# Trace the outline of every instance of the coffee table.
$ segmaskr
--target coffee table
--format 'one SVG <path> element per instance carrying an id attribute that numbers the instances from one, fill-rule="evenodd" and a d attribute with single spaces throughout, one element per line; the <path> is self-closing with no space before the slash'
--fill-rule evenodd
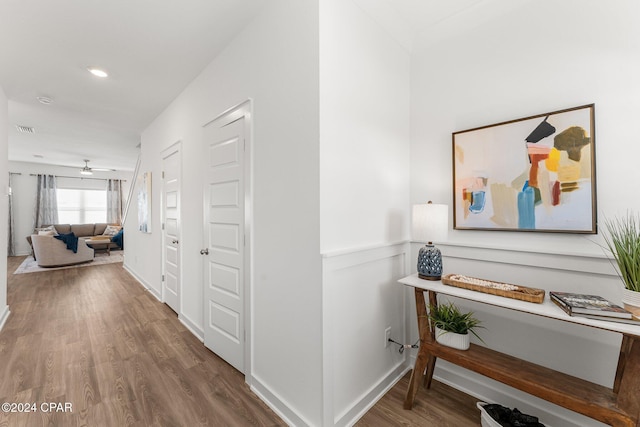
<path id="1" fill-rule="evenodd" d="M 101 250 L 106 251 L 109 256 L 110 256 L 110 247 L 111 239 L 106 239 L 102 238 L 102 239 L 91 238 L 85 240 L 86 244 L 90 247 L 94 249 L 94 251 L 99 251 Z"/>

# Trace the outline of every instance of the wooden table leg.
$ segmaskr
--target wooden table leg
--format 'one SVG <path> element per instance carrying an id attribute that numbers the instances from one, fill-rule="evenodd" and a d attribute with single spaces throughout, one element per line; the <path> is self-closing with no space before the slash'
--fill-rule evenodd
<path id="1" fill-rule="evenodd" d="M 432 339 L 432 333 L 429 324 L 428 317 L 423 290 L 414 288 L 419 335 L 421 344 L 417 355 L 415 365 L 412 372 L 404 404 L 404 409 L 411 409 L 421 380 L 427 368 L 427 378 L 430 374 L 432 377 L 436 358 L 429 353 L 426 346 L 422 344 Z"/>
<path id="2" fill-rule="evenodd" d="M 437 358 L 430 354 L 428 360 L 426 373 L 424 379 L 424 388 L 430 388 L 434 372 L 436 360 Z M 429 311 L 433 307 L 437 307 L 437 296 L 436 292 L 429 291 Z M 435 327 L 431 324 L 429 327 L 429 334 L 431 342 L 435 341 Z"/>
<path id="3" fill-rule="evenodd" d="M 640 339 L 630 336 L 624 335 L 621 351 L 621 357 L 624 357 L 624 364 L 620 373 L 620 365 L 618 368 L 619 371 L 616 376 L 616 383 L 613 388 L 619 385 L 617 401 L 617 406 L 635 419 L 636 425 L 640 425 Z"/>
<path id="4" fill-rule="evenodd" d="M 613 389 L 614 393 L 618 393 L 624 372 L 626 363 L 627 355 L 631 350 L 634 339 L 627 335 L 623 335 L 620 351 L 619 357 Z"/>

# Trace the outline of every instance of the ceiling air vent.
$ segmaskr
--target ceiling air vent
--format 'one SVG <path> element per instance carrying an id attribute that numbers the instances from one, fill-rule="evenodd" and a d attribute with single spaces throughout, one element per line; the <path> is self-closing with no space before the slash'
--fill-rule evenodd
<path id="1" fill-rule="evenodd" d="M 33 127 L 18 125 L 16 125 L 16 130 L 17 128 L 18 132 L 25 133 L 35 134 L 35 130 Z"/>

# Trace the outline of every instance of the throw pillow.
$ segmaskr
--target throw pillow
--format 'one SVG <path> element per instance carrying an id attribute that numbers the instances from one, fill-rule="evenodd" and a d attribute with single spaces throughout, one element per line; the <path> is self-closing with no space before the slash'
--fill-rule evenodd
<path id="1" fill-rule="evenodd" d="M 39 232 L 38 230 L 38 235 L 51 236 L 52 236 L 56 235 L 54 231 L 50 230 L 40 230 Z"/>
<path id="2" fill-rule="evenodd" d="M 121 229 L 117 234 L 112 237 L 111 241 L 115 243 L 122 249 L 124 249 L 123 244 L 123 229 Z"/>
<path id="3" fill-rule="evenodd" d="M 36 228 L 35 230 L 37 234 L 40 234 L 41 231 L 45 231 L 45 232 L 49 231 L 53 233 L 51 234 L 46 234 L 49 235 L 58 235 L 58 233 L 54 226 L 52 225 L 46 227 Z"/>
<path id="4" fill-rule="evenodd" d="M 113 236 L 123 227 L 117 226 L 116 226 L 108 225 L 103 233 L 103 236 Z"/>

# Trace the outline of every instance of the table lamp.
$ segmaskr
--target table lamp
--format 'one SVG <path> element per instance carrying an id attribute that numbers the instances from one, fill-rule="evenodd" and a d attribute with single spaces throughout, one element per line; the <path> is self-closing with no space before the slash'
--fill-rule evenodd
<path id="1" fill-rule="evenodd" d="M 440 280 L 442 273 L 442 258 L 440 250 L 433 245 L 433 241 L 440 241 L 446 238 L 448 230 L 448 206 L 441 204 L 434 204 L 430 201 L 426 204 L 413 205 L 412 222 L 412 240 L 420 242 L 428 242 L 426 246 L 422 247 L 419 252 L 417 264 L 417 270 L 420 278 L 428 280 Z"/>

